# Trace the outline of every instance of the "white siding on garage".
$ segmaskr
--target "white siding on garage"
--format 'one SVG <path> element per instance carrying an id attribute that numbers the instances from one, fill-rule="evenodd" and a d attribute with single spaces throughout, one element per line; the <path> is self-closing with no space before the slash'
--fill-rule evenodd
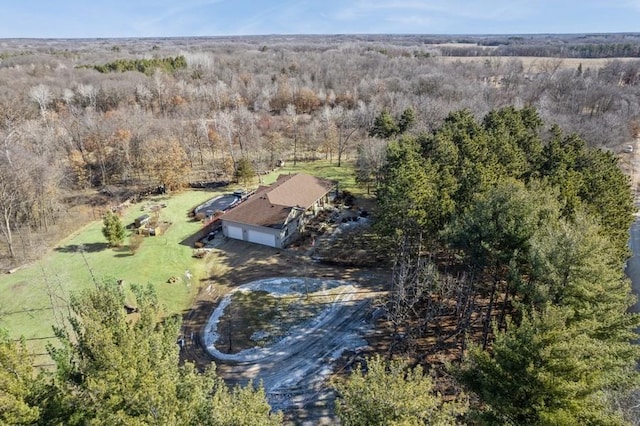
<path id="1" fill-rule="evenodd" d="M 235 239 L 243 240 L 243 229 L 240 227 L 228 225 L 227 228 L 227 237 Z"/>
<path id="2" fill-rule="evenodd" d="M 250 242 L 268 246 L 272 247 L 276 246 L 275 240 L 275 236 L 272 234 L 257 231 L 253 230 L 248 230 L 248 241 Z"/>

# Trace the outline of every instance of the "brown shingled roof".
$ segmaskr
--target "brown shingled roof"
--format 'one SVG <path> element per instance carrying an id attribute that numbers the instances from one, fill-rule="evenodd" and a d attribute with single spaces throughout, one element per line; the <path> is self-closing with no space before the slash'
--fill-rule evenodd
<path id="1" fill-rule="evenodd" d="M 321 198 L 335 186 L 335 182 L 305 174 L 299 173 L 291 175 L 280 175 L 272 185 L 259 187 L 255 194 L 251 196 L 248 200 L 224 214 L 223 220 L 276 228 L 281 228 L 293 207 L 298 207 L 305 210 L 312 206 L 314 202 Z"/>

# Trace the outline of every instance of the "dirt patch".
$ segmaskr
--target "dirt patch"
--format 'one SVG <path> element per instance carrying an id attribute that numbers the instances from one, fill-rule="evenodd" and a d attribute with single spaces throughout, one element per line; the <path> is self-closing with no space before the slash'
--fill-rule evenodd
<path id="1" fill-rule="evenodd" d="M 14 294 L 18 292 L 20 292 L 26 289 L 28 285 L 29 284 L 25 281 L 21 281 L 14 284 L 10 287 L 11 293 Z"/>
<path id="2" fill-rule="evenodd" d="M 313 247 L 311 255 L 314 260 L 330 264 L 349 266 L 371 267 L 384 264 L 389 262 L 389 251 L 384 249 L 380 239 L 371 228 L 371 219 L 356 216 L 356 220 L 345 221 L 335 225 L 332 229 L 320 238 L 317 245 Z"/>

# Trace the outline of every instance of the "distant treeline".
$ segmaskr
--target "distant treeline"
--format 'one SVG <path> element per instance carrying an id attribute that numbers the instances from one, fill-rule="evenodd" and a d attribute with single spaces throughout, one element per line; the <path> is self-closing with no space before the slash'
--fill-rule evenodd
<path id="1" fill-rule="evenodd" d="M 101 65 L 82 65 L 78 68 L 85 68 L 94 69 L 102 73 L 116 72 L 137 71 L 149 76 L 157 69 L 167 72 L 172 72 L 176 70 L 186 68 L 187 64 L 184 56 L 179 56 L 173 57 L 146 59 L 118 59 L 109 63 Z"/>
<path id="2" fill-rule="evenodd" d="M 605 44 L 552 45 L 505 45 L 486 47 L 489 45 L 467 46 L 439 46 L 438 49 L 443 56 L 512 56 L 541 57 L 582 58 L 609 58 L 632 57 L 640 57 L 640 43 L 609 43 Z"/>
<path id="3" fill-rule="evenodd" d="M 640 57 L 640 33 L 610 33 L 606 34 L 540 34 L 516 35 L 436 36 L 406 36 L 410 40 L 427 45 L 432 45 L 442 56 L 516 56 L 539 57 L 590 58 Z"/>

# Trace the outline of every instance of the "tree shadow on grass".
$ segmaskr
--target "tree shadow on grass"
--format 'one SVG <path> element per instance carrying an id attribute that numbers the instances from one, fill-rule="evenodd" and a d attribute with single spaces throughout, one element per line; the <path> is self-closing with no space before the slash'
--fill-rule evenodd
<path id="1" fill-rule="evenodd" d="M 60 252 L 65 253 L 76 253 L 85 252 L 90 253 L 97 252 L 105 250 L 109 245 L 105 242 L 101 242 L 99 243 L 77 244 L 72 244 L 64 246 L 57 247 L 53 250 Z"/>
<path id="2" fill-rule="evenodd" d="M 134 253 L 130 250 L 129 246 L 119 246 L 121 247 L 117 247 L 113 248 L 114 253 L 115 251 L 114 257 L 118 258 L 129 257 L 134 255 Z"/>

